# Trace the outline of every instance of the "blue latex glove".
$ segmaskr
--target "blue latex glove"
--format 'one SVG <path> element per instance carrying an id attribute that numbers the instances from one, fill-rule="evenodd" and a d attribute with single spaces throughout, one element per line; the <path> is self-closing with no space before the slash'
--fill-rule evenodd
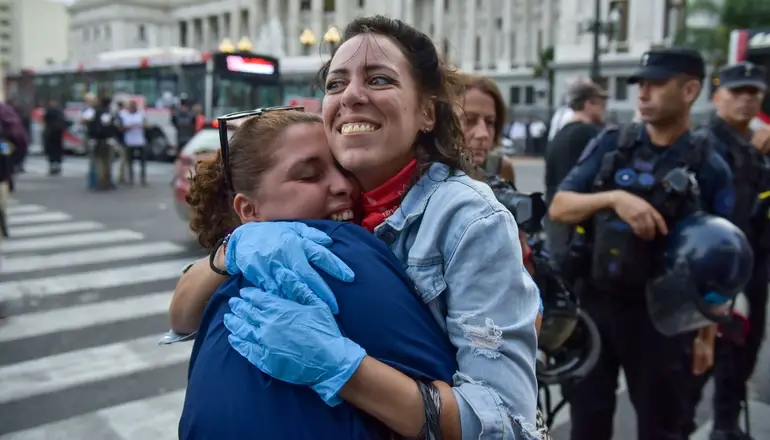
<path id="1" fill-rule="evenodd" d="M 342 336 L 335 320 L 327 304 L 313 294 L 302 290 L 296 290 L 296 296 L 287 299 L 250 287 L 241 289 L 241 298 L 230 298 L 231 313 L 225 314 L 224 325 L 232 333 L 228 338 L 231 346 L 251 363 L 269 376 L 292 384 L 309 386 L 331 407 L 343 402 L 338 395 L 343 386 L 352 376 L 366 355 L 365 350 L 349 339 Z"/>
<path id="2" fill-rule="evenodd" d="M 231 274 L 242 274 L 247 280 L 269 292 L 303 290 L 307 293 L 313 293 L 327 303 L 333 314 L 338 314 L 338 306 L 334 294 L 313 266 L 342 281 L 351 282 L 354 278 L 353 271 L 326 247 L 332 245 L 332 239 L 324 233 L 302 223 L 292 222 L 250 222 L 240 226 L 231 235 L 226 246 L 225 261 L 227 271 Z"/>

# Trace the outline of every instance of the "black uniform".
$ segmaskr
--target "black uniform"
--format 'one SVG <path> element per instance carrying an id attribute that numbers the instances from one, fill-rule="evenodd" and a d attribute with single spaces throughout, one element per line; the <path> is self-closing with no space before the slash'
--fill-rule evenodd
<path id="1" fill-rule="evenodd" d="M 577 286 L 585 286 L 579 293 L 582 307 L 596 323 L 601 335 L 601 353 L 596 366 L 584 379 L 563 392 L 571 404 L 572 440 L 611 440 L 617 381 L 620 368 L 624 370 L 631 399 L 637 412 L 638 440 L 681 440 L 687 437 L 686 427 L 689 415 L 693 333 L 668 338 L 656 330 L 649 316 L 644 291 L 659 258 L 664 240 L 645 241 L 635 236 L 628 225 L 612 211 L 599 211 L 573 238 L 573 243 L 565 257 L 563 272 Z M 711 139 L 686 132 L 670 146 L 653 145 L 643 125 L 631 125 L 604 131 L 587 146 L 575 167 L 559 186 L 559 190 L 586 193 L 623 190 L 645 199 L 663 215 L 669 227 L 698 209 L 725 216 L 731 213 L 734 197 L 731 173 L 726 163 L 712 148 Z M 633 83 L 643 78 L 665 79 L 678 74 L 688 74 L 703 79 L 705 71 L 704 61 L 697 52 L 670 49 L 649 52 L 642 58 L 642 70 L 630 79 Z M 670 192 L 670 172 L 683 170 L 695 177 L 700 191 L 689 190 L 681 194 Z"/>
<path id="2" fill-rule="evenodd" d="M 749 330 L 747 336 L 724 332 L 716 342 L 713 374 L 715 387 L 713 407 L 714 411 L 714 428 L 712 440 L 738 440 L 748 438 L 738 430 L 738 420 L 746 394 L 746 384 L 753 372 L 761 344 L 765 327 L 768 292 L 768 267 L 770 251 L 770 228 L 768 224 L 767 208 L 760 209 L 760 195 L 770 189 L 770 166 L 767 158 L 751 145 L 751 133 L 741 134 L 724 120 L 717 118 L 706 128 L 718 141 L 717 150 L 725 159 L 733 171 L 736 197 L 734 213 L 731 219 L 746 235 L 753 247 L 755 259 L 752 277 L 744 291 L 749 307 Z M 736 88 L 748 87 L 765 90 L 765 69 L 750 63 L 742 63 L 721 69 L 719 77 L 719 87 Z M 707 375 L 699 379 L 693 406 L 697 405 Z"/>
<path id="3" fill-rule="evenodd" d="M 49 174 L 61 174 L 61 164 L 64 152 L 63 141 L 64 132 L 68 127 L 68 123 L 64 112 L 57 106 L 49 106 L 46 110 L 44 116 L 45 127 L 43 134 L 44 151 L 48 157 L 50 169 Z"/>

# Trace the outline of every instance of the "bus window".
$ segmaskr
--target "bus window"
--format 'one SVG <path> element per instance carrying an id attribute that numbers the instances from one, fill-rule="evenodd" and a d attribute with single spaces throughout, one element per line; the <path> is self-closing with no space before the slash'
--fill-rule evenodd
<path id="1" fill-rule="evenodd" d="M 114 94 L 127 94 L 132 95 L 135 93 L 136 77 L 136 72 L 133 70 L 125 70 L 121 71 L 115 71 L 112 75 L 111 79 L 113 84 Z"/>
<path id="2" fill-rule="evenodd" d="M 192 101 L 203 104 L 205 93 L 205 78 L 206 74 L 204 65 L 185 65 L 181 67 L 179 76 L 180 77 L 178 93 L 186 93 Z"/>
<path id="3" fill-rule="evenodd" d="M 257 96 L 256 107 L 268 107 L 281 105 L 280 87 L 277 85 L 261 85 L 257 87 Z"/>
<path id="4" fill-rule="evenodd" d="M 45 76 L 38 76 L 34 78 L 35 98 L 35 107 L 46 107 L 49 100 L 49 90 L 47 82 L 48 78 Z"/>
<path id="5" fill-rule="evenodd" d="M 153 103 L 158 100 L 159 96 L 158 91 L 157 68 L 150 67 L 146 68 L 143 68 L 138 71 L 135 93 L 145 98 L 145 102 Z"/>
<path id="6" fill-rule="evenodd" d="M 219 77 L 215 76 L 214 83 L 213 110 L 216 115 L 223 114 L 250 109 L 254 107 L 254 88 L 245 81 L 241 80 Z"/>

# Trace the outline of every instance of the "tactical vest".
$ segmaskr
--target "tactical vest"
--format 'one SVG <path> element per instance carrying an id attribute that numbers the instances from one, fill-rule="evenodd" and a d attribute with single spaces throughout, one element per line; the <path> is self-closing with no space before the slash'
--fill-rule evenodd
<path id="1" fill-rule="evenodd" d="M 751 239 L 755 239 L 763 232 L 754 227 L 757 226 L 761 229 L 770 229 L 754 224 L 755 212 L 760 195 L 763 191 L 770 188 L 770 171 L 765 157 L 751 145 L 749 141 L 730 128 L 724 121 L 717 119 L 706 128 L 727 147 L 724 153 L 724 158 L 732 170 L 735 195 L 735 204 L 731 220 L 737 226 Z"/>
<path id="2" fill-rule="evenodd" d="M 623 190 L 648 201 L 664 218 L 669 226 L 690 214 L 700 209 L 700 197 L 698 185 L 694 176 L 705 162 L 709 149 L 708 138 L 693 133 L 690 148 L 674 151 L 656 152 L 647 144 L 637 139 L 642 127 L 639 123 L 620 126 L 617 149 L 606 154 L 593 185 L 594 192 Z M 592 220 L 593 228 L 593 240 L 591 264 L 592 285 L 599 290 L 613 292 L 623 291 L 640 292 L 652 276 L 660 256 L 658 240 L 644 240 L 637 237 L 629 225 L 622 220 L 611 209 L 597 212 Z"/>

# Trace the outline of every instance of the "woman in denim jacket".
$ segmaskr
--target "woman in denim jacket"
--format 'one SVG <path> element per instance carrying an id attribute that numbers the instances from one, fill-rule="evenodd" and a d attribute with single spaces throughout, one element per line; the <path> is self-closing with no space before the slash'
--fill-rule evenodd
<path id="1" fill-rule="evenodd" d="M 531 439 L 540 437 L 536 425 L 537 390 L 535 363 L 537 348 L 535 323 L 539 307 L 538 289 L 524 268 L 513 215 L 498 202 L 487 185 L 466 175 L 473 170 L 464 148 L 460 123 L 453 111 L 456 76 L 442 66 L 430 37 L 401 22 L 380 16 L 355 19 L 345 30 L 342 43 L 322 72 L 326 88 L 323 109 L 325 127 L 335 158 L 359 183 L 363 192 L 360 223 L 389 245 L 413 281 L 420 296 L 457 349 L 458 370 L 451 384 L 433 382 L 440 397 L 440 427 L 444 438 L 483 439 Z M 231 345 L 265 373 L 282 380 L 323 390 L 325 400 L 333 393 L 387 424 L 396 432 L 410 437 L 421 433 L 425 423 L 423 399 L 415 381 L 350 347 L 355 345 L 333 328 L 315 328 L 310 309 L 305 317 L 300 306 L 289 310 L 266 309 L 251 297 L 252 314 L 231 315 Z M 291 223 L 250 223 L 236 229 L 227 243 L 225 263 L 228 273 L 240 273 L 271 295 L 304 288 L 323 296 L 332 294 L 313 267 L 352 282 L 353 274 L 324 247 L 305 238 Z M 324 341 L 308 347 L 308 340 L 319 341 Z M 281 338 L 264 337 L 280 332 Z"/>

